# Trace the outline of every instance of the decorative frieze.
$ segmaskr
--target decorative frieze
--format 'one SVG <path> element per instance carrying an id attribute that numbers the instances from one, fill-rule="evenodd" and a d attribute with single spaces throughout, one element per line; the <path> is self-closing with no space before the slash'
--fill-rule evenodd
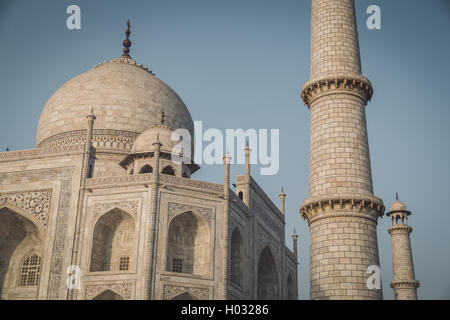
<path id="1" fill-rule="evenodd" d="M 169 214 L 169 218 L 170 220 L 177 215 L 183 213 L 191 211 L 192 212 L 205 220 L 210 224 L 213 216 L 213 209 L 209 208 L 206 208 L 179 203 L 169 202 L 168 209 Z"/>
<path id="2" fill-rule="evenodd" d="M 14 206 L 28 213 L 38 220 L 44 231 L 48 230 L 47 229 L 47 225 L 49 216 L 50 206 L 52 195 L 52 190 L 44 190 L 42 191 L 36 191 L 16 193 L 12 193 L 0 194 L 0 208 L 2 204 L 9 204 Z"/>
<path id="3" fill-rule="evenodd" d="M 339 76 L 338 76 L 318 80 L 308 81 L 303 85 L 301 96 L 304 103 L 310 107 L 313 101 L 318 98 L 330 94 L 335 94 L 339 93 L 350 94 L 360 97 L 366 104 L 370 100 L 373 94 L 373 89 L 370 81 L 364 77 L 357 77 Z"/>
<path id="4" fill-rule="evenodd" d="M 378 217 L 383 216 L 385 208 L 381 199 L 373 196 L 363 196 L 361 197 L 353 196 L 347 197 L 326 197 L 319 199 L 308 199 L 303 202 L 300 211 L 301 216 L 308 221 L 309 225 L 314 220 L 315 220 L 333 215 L 334 217 L 341 216 L 354 216 L 359 214 L 363 218 L 370 218 L 376 221 Z"/>
<path id="5" fill-rule="evenodd" d="M 170 175 L 161 174 L 160 177 L 160 182 L 162 183 L 166 183 L 170 184 L 179 185 L 201 189 L 204 189 L 210 191 L 221 193 L 223 193 L 223 185 L 215 184 L 202 181 L 194 180 L 187 178 L 183 178 Z"/>
<path id="6" fill-rule="evenodd" d="M 108 177 L 100 177 L 96 178 L 86 179 L 86 187 L 89 188 L 109 186 L 111 185 L 115 186 L 133 184 L 142 184 L 154 182 L 154 178 L 152 173 L 148 173 L 146 174 L 128 175 Z"/>
<path id="7" fill-rule="evenodd" d="M 391 281 L 390 284 L 391 288 L 395 289 L 400 288 L 417 288 L 420 286 L 420 282 L 416 280 L 402 280 L 398 281 Z"/>
<path id="8" fill-rule="evenodd" d="M 78 153 L 84 151 L 84 144 L 79 144 L 75 145 L 55 146 L 42 148 L 32 149 L 13 151 L 4 152 L 0 152 L 0 162 L 5 161 L 22 160 L 32 158 L 68 153 Z"/>
<path id="9" fill-rule="evenodd" d="M 138 135 L 137 133 L 119 130 L 107 129 L 93 129 L 92 145 L 97 148 L 119 149 L 121 150 L 130 151 L 134 141 Z M 86 134 L 86 130 L 74 130 L 54 135 L 40 142 L 38 148 L 48 147 L 65 146 L 80 144 L 84 144 L 87 138 Z"/>
<path id="10" fill-rule="evenodd" d="M 407 225 L 395 225 L 388 228 L 388 233 L 392 235 L 393 234 L 403 233 L 407 233 L 408 234 L 412 232 L 412 227 L 411 227 Z"/>
<path id="11" fill-rule="evenodd" d="M 200 288 L 183 286 L 175 285 L 164 284 L 163 287 L 163 291 L 162 296 L 163 300 L 170 300 L 179 295 L 184 293 L 188 293 L 194 297 L 199 300 L 207 300 L 212 299 L 211 294 L 211 290 L 208 288 Z"/>
<path id="12" fill-rule="evenodd" d="M 89 300 L 93 299 L 100 294 L 108 290 L 112 291 L 124 298 L 125 300 L 129 300 L 133 298 L 132 294 L 134 287 L 133 283 L 106 283 L 104 284 L 97 284 L 87 285 L 85 289 L 85 299 Z"/>
<path id="13" fill-rule="evenodd" d="M 112 209 L 117 208 L 122 210 L 128 213 L 134 217 L 135 218 L 137 214 L 138 210 L 138 202 L 137 200 L 135 201 L 118 201 L 102 203 L 96 203 L 94 206 L 94 218 L 96 218 L 111 210 Z"/>

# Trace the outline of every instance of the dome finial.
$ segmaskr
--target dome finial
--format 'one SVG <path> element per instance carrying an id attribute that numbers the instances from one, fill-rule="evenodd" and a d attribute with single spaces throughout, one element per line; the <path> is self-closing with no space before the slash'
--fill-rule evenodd
<path id="1" fill-rule="evenodd" d="M 128 20 L 127 23 L 127 28 L 125 32 L 126 34 L 126 38 L 123 42 L 123 47 L 124 45 L 123 52 L 122 56 L 131 56 L 129 55 L 131 44 L 132 44 L 130 40 L 129 41 L 129 36 L 131 32 L 130 31 L 130 20 Z"/>
<path id="2" fill-rule="evenodd" d="M 165 124 L 165 113 L 164 109 L 162 109 L 161 114 L 160 124 L 163 124 L 161 125 Z"/>
<path id="3" fill-rule="evenodd" d="M 398 192 L 396 192 L 396 200 L 398 200 Z"/>

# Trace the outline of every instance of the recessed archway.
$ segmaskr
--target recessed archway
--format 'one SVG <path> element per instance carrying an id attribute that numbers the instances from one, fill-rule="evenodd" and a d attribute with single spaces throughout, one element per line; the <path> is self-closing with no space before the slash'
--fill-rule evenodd
<path id="1" fill-rule="evenodd" d="M 287 278 L 287 299 L 290 300 L 297 300 L 296 287 L 293 278 L 291 274 L 289 274 Z"/>
<path id="2" fill-rule="evenodd" d="M 186 212 L 176 216 L 170 221 L 168 232 L 167 250 L 166 259 L 167 257 L 166 268 L 167 271 L 192 274 L 206 276 L 210 274 L 210 263 L 211 259 L 210 246 L 210 234 L 209 227 L 205 220 L 197 216 L 191 212 Z"/>
<path id="3" fill-rule="evenodd" d="M 258 299 L 263 300 L 274 300 L 279 299 L 279 289 L 277 272 L 274 258 L 269 247 L 267 245 L 260 254 L 258 262 L 258 272 L 257 276 L 258 280 L 258 286 L 257 293 Z"/>
<path id="4" fill-rule="evenodd" d="M 242 286 L 243 262 L 243 243 L 241 235 L 239 229 L 235 228 L 232 233 L 231 240 L 231 254 L 230 281 L 234 284 L 240 287 Z"/>
<path id="5" fill-rule="evenodd" d="M 124 298 L 120 295 L 110 290 L 106 290 L 95 297 L 91 300 L 124 300 Z"/>
<path id="6" fill-rule="evenodd" d="M 139 172 L 140 174 L 151 173 L 153 172 L 153 170 L 152 166 L 151 166 L 147 164 L 145 165 L 141 168 Z"/>
<path id="7" fill-rule="evenodd" d="M 43 243 L 43 236 L 40 229 L 31 218 L 29 219 L 10 208 L 4 206 L 0 211 L 0 299 L 36 299 L 38 291 L 41 274 Z"/>
<path id="8" fill-rule="evenodd" d="M 180 294 L 172 298 L 171 300 L 197 300 L 196 298 L 189 293 L 187 292 Z"/>
<path id="9" fill-rule="evenodd" d="M 125 271 L 130 270 L 133 263 L 135 235 L 135 224 L 133 218 L 127 213 L 121 209 L 115 208 L 102 216 L 96 223 L 94 228 L 92 244 L 90 267 L 90 272 L 101 271 Z"/>
<path id="10" fill-rule="evenodd" d="M 175 170 L 172 166 L 168 165 L 169 166 L 164 167 L 161 173 L 164 174 L 175 176 Z"/>

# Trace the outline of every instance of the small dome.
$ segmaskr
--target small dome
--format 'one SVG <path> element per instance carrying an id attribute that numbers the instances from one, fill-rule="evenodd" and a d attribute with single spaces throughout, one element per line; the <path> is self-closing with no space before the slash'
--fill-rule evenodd
<path id="1" fill-rule="evenodd" d="M 402 210 L 403 211 L 407 211 L 406 205 L 404 203 L 397 199 L 397 200 L 393 202 L 390 208 L 390 211 L 398 211 Z"/>
<path id="2" fill-rule="evenodd" d="M 171 153 L 173 149 L 179 142 L 175 139 L 175 141 L 172 141 L 172 135 L 174 132 L 174 130 L 166 125 L 161 124 L 149 129 L 148 129 L 139 135 L 136 139 L 132 146 L 131 153 L 153 152 L 154 148 L 153 144 L 159 139 L 160 143 L 162 144 L 161 151 Z M 175 132 L 175 137 L 177 136 Z"/>

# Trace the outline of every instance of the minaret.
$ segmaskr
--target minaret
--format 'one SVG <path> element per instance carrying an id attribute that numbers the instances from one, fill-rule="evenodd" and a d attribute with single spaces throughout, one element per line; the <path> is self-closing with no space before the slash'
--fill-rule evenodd
<path id="1" fill-rule="evenodd" d="M 398 193 L 396 196 L 396 201 L 391 205 L 390 210 L 386 215 L 390 217 L 391 225 L 388 229 L 388 231 L 392 238 L 392 252 L 393 274 L 393 280 L 390 284 L 394 291 L 395 299 L 398 300 L 417 300 L 417 288 L 421 284 L 415 278 L 410 239 L 410 233 L 412 232 L 412 228 L 408 225 L 408 217 L 411 213 L 407 209 L 405 204 L 398 200 Z"/>
<path id="2" fill-rule="evenodd" d="M 280 200 L 280 211 L 284 216 L 285 214 L 285 201 L 286 195 L 283 190 L 283 186 L 281 189 L 281 193 L 279 194 Z"/>
<path id="3" fill-rule="evenodd" d="M 298 247 L 297 243 L 298 239 L 298 234 L 297 236 L 296 232 L 294 227 L 294 233 L 292 234 L 293 244 L 293 251 L 295 256 L 298 257 Z"/>
<path id="4" fill-rule="evenodd" d="M 310 228 L 310 299 L 382 299 L 382 288 L 370 289 L 366 286 L 367 278 L 372 275 L 366 271 L 370 265 L 379 266 L 379 261 L 376 226 L 378 217 L 383 215 L 384 209 L 382 200 L 373 196 L 371 168 L 366 123 L 365 106 L 372 96 L 373 91 L 370 81 L 362 76 L 360 58 L 354 0 L 312 0 L 311 29 L 311 65 L 310 80 L 303 86 L 301 97 L 311 111 L 310 126 L 310 155 L 309 198 L 304 201 L 300 210 L 302 217 L 307 220 Z"/>

